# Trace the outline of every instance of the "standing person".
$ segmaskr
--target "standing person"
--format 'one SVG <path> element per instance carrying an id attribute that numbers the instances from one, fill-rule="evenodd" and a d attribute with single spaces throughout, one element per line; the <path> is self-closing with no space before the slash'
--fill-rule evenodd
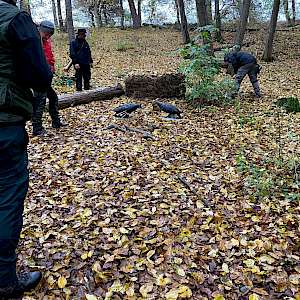
<path id="1" fill-rule="evenodd" d="M 86 40 L 86 29 L 78 29 L 76 39 L 71 42 L 70 47 L 70 56 L 75 69 L 76 85 L 76 91 L 82 91 L 82 77 L 84 82 L 84 90 L 90 90 L 91 69 L 93 62 L 91 55 L 91 51 L 89 45 Z"/>
<path id="2" fill-rule="evenodd" d="M 25 127 L 25 122 L 31 118 L 33 97 L 30 88 L 43 92 L 51 82 L 52 75 L 45 59 L 38 31 L 30 16 L 25 12 L 20 12 L 16 5 L 16 0 L 0 0 L 0 120 L 0 299 L 8 299 L 20 297 L 26 292 L 35 288 L 43 275 L 39 272 L 31 272 L 16 276 L 16 251 L 23 223 L 22 213 L 29 184 L 27 150 L 28 137 Z"/>
<path id="3" fill-rule="evenodd" d="M 58 97 L 55 91 L 50 83 L 46 94 L 35 91 L 34 94 L 35 98 L 33 108 L 33 116 L 32 120 L 33 130 L 33 135 L 35 136 L 42 135 L 46 133 L 46 131 L 42 125 L 42 119 L 45 108 L 46 102 L 46 98 L 50 99 L 49 100 L 49 113 L 51 117 L 52 121 L 52 128 L 59 128 L 66 125 L 61 123 L 58 108 Z M 51 36 L 54 34 L 55 28 L 53 23 L 49 21 L 42 21 L 38 27 L 39 32 L 42 40 L 43 49 L 48 63 L 52 73 L 55 74 L 55 60 L 54 55 L 52 49 L 51 40 Z"/>
<path id="4" fill-rule="evenodd" d="M 237 92 L 239 91 L 241 83 L 246 75 L 248 75 L 253 87 L 256 98 L 260 98 L 261 96 L 259 84 L 257 77 L 260 71 L 260 68 L 255 57 L 249 53 L 245 52 L 234 51 L 225 55 L 224 60 L 225 65 L 227 68 L 232 66 L 235 76 L 235 80 L 237 84 Z"/>

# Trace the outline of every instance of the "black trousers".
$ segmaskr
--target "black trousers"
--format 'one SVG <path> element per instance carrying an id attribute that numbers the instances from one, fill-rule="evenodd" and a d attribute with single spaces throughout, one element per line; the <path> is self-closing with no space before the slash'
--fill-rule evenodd
<path id="1" fill-rule="evenodd" d="M 28 163 L 27 152 L 28 136 L 24 125 L 2 127 L 0 122 L 0 288 L 9 286 L 17 281 L 16 270 L 16 255 L 15 251 L 17 247 L 23 223 L 23 214 L 24 202 L 28 190 L 29 178 L 27 167 Z"/>
<path id="2" fill-rule="evenodd" d="M 53 86 L 49 86 L 46 93 L 36 92 L 37 91 L 34 92 L 33 113 L 32 122 L 33 128 L 33 132 L 37 132 L 43 129 L 42 123 L 42 119 L 46 104 L 46 98 L 48 98 L 49 102 L 49 113 L 51 117 L 52 121 L 52 123 L 56 125 L 60 123 L 60 120 L 58 106 L 58 97 L 55 91 L 52 87 Z"/>
<path id="3" fill-rule="evenodd" d="M 89 64 L 87 65 L 80 64 L 80 69 L 76 69 L 75 75 L 76 81 L 76 90 L 78 91 L 82 91 L 82 78 L 84 82 L 84 89 L 86 90 L 90 89 L 91 70 L 91 68 Z"/>

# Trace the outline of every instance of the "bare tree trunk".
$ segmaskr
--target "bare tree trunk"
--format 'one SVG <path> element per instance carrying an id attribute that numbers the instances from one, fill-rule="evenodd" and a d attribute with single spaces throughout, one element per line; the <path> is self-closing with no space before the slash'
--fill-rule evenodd
<path id="1" fill-rule="evenodd" d="M 95 23 L 95 19 L 93 7 L 89 7 L 88 10 L 88 12 L 91 18 L 91 23 L 93 28 L 97 27 L 96 26 Z"/>
<path id="2" fill-rule="evenodd" d="M 176 15 L 177 17 L 177 23 L 179 26 L 181 22 L 180 21 L 180 16 L 179 9 L 178 5 L 177 0 L 175 0 Z"/>
<path id="3" fill-rule="evenodd" d="M 128 2 L 130 10 L 133 23 L 133 28 L 140 28 L 141 26 L 141 18 L 139 16 L 135 6 L 134 0 L 128 0 Z"/>
<path id="4" fill-rule="evenodd" d="M 201 27 L 206 26 L 208 23 L 208 18 L 207 5 L 206 0 L 196 0 L 196 4 L 197 14 L 198 25 Z"/>
<path id="5" fill-rule="evenodd" d="M 190 42 L 190 38 L 188 30 L 188 25 L 186 16 L 185 11 L 184 4 L 183 0 L 177 0 L 177 3 L 179 10 L 180 17 L 181 21 L 180 20 L 181 28 L 181 32 L 183 40 L 183 43 L 186 44 Z"/>
<path id="6" fill-rule="evenodd" d="M 124 29 L 125 28 L 124 25 L 125 14 L 124 13 L 123 0 L 119 0 L 120 9 L 121 15 L 121 22 L 120 26 L 121 24 L 121 29 Z"/>
<path id="7" fill-rule="evenodd" d="M 54 21 L 55 27 L 58 28 L 58 23 L 57 12 L 55 0 L 51 0 L 52 4 L 52 8 Z"/>
<path id="8" fill-rule="evenodd" d="M 222 35 L 221 22 L 220 7 L 219 0 L 215 0 L 215 20 L 217 32 L 216 33 L 216 38 L 218 42 L 222 42 L 223 40 Z"/>
<path id="9" fill-rule="evenodd" d="M 75 39 L 75 35 L 73 21 L 72 7 L 71 0 L 65 0 L 66 12 L 66 21 L 68 36 L 70 44 L 72 40 Z"/>
<path id="10" fill-rule="evenodd" d="M 138 11 L 139 23 L 142 24 L 141 15 L 141 4 L 142 0 L 138 0 Z"/>
<path id="11" fill-rule="evenodd" d="M 208 24 L 212 24 L 212 18 L 213 20 L 212 13 L 212 2 L 211 0 L 207 0 L 206 7 L 207 5 L 207 10 Z"/>
<path id="12" fill-rule="evenodd" d="M 241 48 L 242 46 L 246 29 L 248 20 L 249 12 L 250 8 L 251 0 L 244 0 L 242 5 L 242 9 L 239 24 L 239 26 L 236 33 L 235 40 L 235 44 L 240 46 Z"/>
<path id="13" fill-rule="evenodd" d="M 295 26 L 296 16 L 296 7 L 295 0 L 292 0 L 292 26 Z"/>
<path id="14" fill-rule="evenodd" d="M 62 15 L 61 5 L 61 1 L 60 3 L 61 0 L 57 0 L 57 12 L 58 16 L 59 28 L 60 31 L 64 31 L 64 27 Z"/>
<path id="15" fill-rule="evenodd" d="M 278 16 L 280 5 L 280 0 L 274 0 L 272 14 L 269 26 L 269 30 L 268 37 L 266 41 L 265 47 L 262 59 L 265 61 L 269 62 L 273 60 L 272 54 L 273 46 L 273 42 L 276 29 Z"/>
<path id="16" fill-rule="evenodd" d="M 105 5 L 102 10 L 103 12 L 104 21 L 106 26 L 108 25 L 108 22 L 107 9 Z"/>
<path id="17" fill-rule="evenodd" d="M 285 15 L 287 23 L 287 24 L 289 27 L 293 25 L 292 24 L 290 16 L 289 9 L 288 0 L 283 0 L 283 3 Z"/>
<path id="18" fill-rule="evenodd" d="M 99 5 L 100 7 L 99 1 L 97 4 L 96 2 L 94 8 L 94 12 L 96 27 L 98 28 L 102 27 L 103 24 L 102 23 L 101 13 L 99 9 L 100 9 Z"/>

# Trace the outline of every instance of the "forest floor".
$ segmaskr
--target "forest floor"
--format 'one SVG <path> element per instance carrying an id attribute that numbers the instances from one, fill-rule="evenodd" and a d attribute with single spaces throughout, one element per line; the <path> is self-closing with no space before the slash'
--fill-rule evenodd
<path id="1" fill-rule="evenodd" d="M 160 113 L 152 111 L 151 101 L 121 98 L 64 109 L 61 114 L 68 127 L 59 131 L 51 130 L 49 116 L 44 121 L 48 134 L 39 138 L 31 138 L 29 148 L 30 172 L 30 190 L 26 201 L 24 227 L 19 248 L 19 264 L 44 271 L 44 281 L 36 292 L 23 299 L 169 299 L 241 299 L 300 299 L 299 183 L 300 173 L 300 114 L 288 114 L 278 109 L 273 103 L 280 97 L 293 95 L 300 97 L 300 31 L 279 32 L 274 45 L 276 60 L 269 64 L 264 63 L 260 79 L 263 96 L 260 100 L 253 100 L 248 79 L 242 85 L 243 95 L 231 105 L 224 107 L 209 107 L 195 112 L 183 99 L 165 99 L 177 105 L 183 112 L 183 119 L 176 121 L 163 120 Z M 175 71 L 180 63 L 176 50 L 181 46 L 180 32 L 147 28 L 139 31 L 107 29 L 92 34 L 89 38 L 94 58 L 93 86 L 112 86 L 131 74 L 160 74 Z M 115 120 L 111 109 L 129 100 L 141 103 L 146 107 L 136 112 L 127 120 Z M 155 139 L 147 140 L 139 133 L 102 130 L 111 123 L 147 130 L 156 127 L 152 134 Z M 54 39 L 58 69 L 67 62 L 67 38 L 60 36 Z M 248 35 L 246 39 L 254 44 L 246 50 L 261 56 L 265 31 Z M 71 92 L 75 87 L 60 86 L 58 79 L 55 86 L 59 92 Z M 227 33 L 226 40 L 230 43 L 232 35 Z M 125 51 L 115 50 L 126 47 Z"/>

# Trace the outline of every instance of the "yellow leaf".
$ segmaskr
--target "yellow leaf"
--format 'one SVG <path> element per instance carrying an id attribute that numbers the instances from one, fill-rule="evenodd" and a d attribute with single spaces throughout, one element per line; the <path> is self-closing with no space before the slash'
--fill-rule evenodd
<path id="1" fill-rule="evenodd" d="M 150 250 L 147 254 L 147 258 L 149 261 L 151 257 L 155 254 L 155 250 Z"/>
<path id="2" fill-rule="evenodd" d="M 225 273 L 229 273 L 229 268 L 227 264 L 225 263 L 222 264 L 222 269 Z"/>
<path id="3" fill-rule="evenodd" d="M 85 253 L 81 255 L 81 259 L 84 260 L 86 260 L 88 257 L 88 253 Z"/>
<path id="4" fill-rule="evenodd" d="M 98 298 L 96 296 L 88 294 L 85 295 L 87 300 L 97 300 Z"/>
<path id="5" fill-rule="evenodd" d="M 223 295 L 218 294 L 216 295 L 215 295 L 213 300 L 225 300 L 225 297 L 224 299 Z"/>
<path id="6" fill-rule="evenodd" d="M 66 278 L 63 276 L 61 276 L 58 280 L 58 287 L 62 289 L 63 288 L 66 286 L 67 282 Z"/>
<path id="7" fill-rule="evenodd" d="M 295 300 L 300 300 L 300 293 L 299 293 L 297 294 L 296 294 L 295 298 L 297 299 Z"/>
<path id="8" fill-rule="evenodd" d="M 179 266 L 176 270 L 176 273 L 180 276 L 184 277 L 185 275 L 185 271 L 181 268 Z"/>
<path id="9" fill-rule="evenodd" d="M 252 294 L 249 296 L 249 300 L 260 300 L 260 297 L 256 294 Z"/>
<path id="10" fill-rule="evenodd" d="M 293 274 L 289 276 L 289 280 L 292 284 L 296 285 L 300 285 L 300 274 Z"/>
<path id="11" fill-rule="evenodd" d="M 148 283 L 148 284 L 143 285 L 139 288 L 141 289 L 139 290 L 143 297 L 146 298 L 148 297 L 148 293 L 150 293 L 153 289 L 153 285 L 152 283 Z"/>
<path id="12" fill-rule="evenodd" d="M 178 290 L 176 289 L 172 289 L 168 292 L 167 292 L 165 296 L 166 300 L 177 300 L 178 296 Z"/>
<path id="13" fill-rule="evenodd" d="M 156 283 L 159 286 L 164 286 L 171 283 L 171 279 L 167 277 L 164 277 L 162 273 L 161 275 L 158 276 Z"/>
<path id="14" fill-rule="evenodd" d="M 203 202 L 199 200 L 197 201 L 196 202 L 196 207 L 199 209 L 203 208 L 204 206 Z"/>
<path id="15" fill-rule="evenodd" d="M 248 259 L 243 261 L 245 265 L 249 268 L 250 268 L 254 267 L 255 263 L 256 262 L 252 259 Z"/>
<path id="16" fill-rule="evenodd" d="M 190 298 L 192 296 L 192 292 L 188 286 L 182 285 L 180 287 L 179 285 L 178 292 L 179 296 L 182 298 Z"/>

